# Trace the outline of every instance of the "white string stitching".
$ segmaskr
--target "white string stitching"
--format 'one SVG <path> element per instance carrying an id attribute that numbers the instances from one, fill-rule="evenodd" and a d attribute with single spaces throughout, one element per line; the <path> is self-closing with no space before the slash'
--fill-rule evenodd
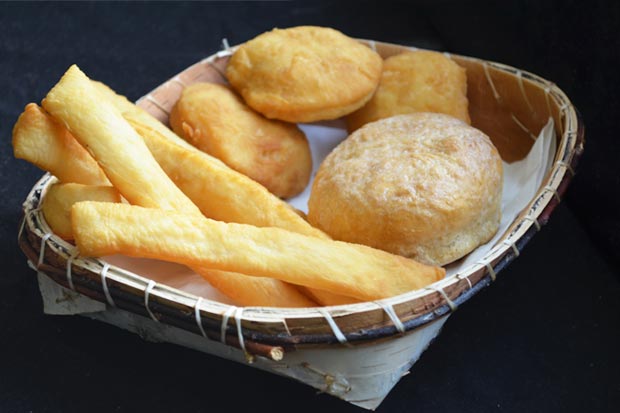
<path id="1" fill-rule="evenodd" d="M 558 203 L 561 202 L 561 199 L 556 189 L 557 188 L 554 188 L 549 185 L 546 186 L 542 189 L 547 192 L 552 192 Z"/>
<path id="2" fill-rule="evenodd" d="M 292 335 L 287 323 L 286 318 L 284 318 L 280 321 L 282 321 L 284 326 L 285 330 L 290 337 Z"/>
<path id="3" fill-rule="evenodd" d="M 458 307 L 448 296 L 443 289 L 439 287 L 429 286 L 424 288 L 427 290 L 432 290 L 438 292 L 445 299 L 447 304 L 450 308 L 454 312 Z"/>
<path id="4" fill-rule="evenodd" d="M 488 270 L 491 277 L 492 281 L 495 281 L 497 277 L 497 275 L 493 267 L 490 263 L 487 263 L 486 266 L 487 270 Z"/>
<path id="5" fill-rule="evenodd" d="M 204 329 L 202 325 L 200 310 L 200 305 L 203 299 L 202 297 L 199 297 L 196 302 L 194 307 L 195 311 L 195 317 L 197 325 L 203 337 L 208 338 Z"/>
<path id="6" fill-rule="evenodd" d="M 160 322 L 151 310 L 149 306 L 149 297 L 152 290 L 155 286 L 156 282 L 152 280 L 150 280 L 145 290 L 144 297 L 144 304 L 146 309 L 150 316 L 155 322 Z"/>
<path id="7" fill-rule="evenodd" d="M 564 161 L 557 161 L 556 163 L 561 166 L 564 166 L 566 170 L 568 170 L 573 178 L 575 176 L 575 172 L 571 165 L 568 163 Z"/>
<path id="8" fill-rule="evenodd" d="M 503 241 L 502 244 L 512 248 L 513 252 L 514 252 L 515 258 L 519 256 L 520 254 L 520 253 L 515 243 L 511 242 L 507 239 Z"/>
<path id="9" fill-rule="evenodd" d="M 215 55 L 219 58 L 232 55 L 232 51 L 230 50 L 230 46 L 228 41 L 227 38 L 223 38 L 222 41 L 222 46 L 223 50 L 218 51 Z"/>
<path id="10" fill-rule="evenodd" d="M 528 133 L 528 134 L 532 140 L 536 141 L 537 139 L 537 137 L 523 124 L 519 120 L 514 114 L 514 113 L 511 112 L 511 117 L 516 124 L 525 132 Z"/>
<path id="11" fill-rule="evenodd" d="M 222 344 L 226 344 L 226 332 L 228 321 L 231 315 L 235 312 L 237 307 L 235 306 L 231 306 L 223 313 L 222 317 L 222 321 L 220 331 L 220 340 Z"/>
<path id="12" fill-rule="evenodd" d="M 539 231 L 541 230 L 541 226 L 537 219 L 536 219 L 532 217 L 528 214 L 523 219 L 531 222 L 534 224 L 538 232 Z"/>
<path id="13" fill-rule="evenodd" d="M 32 208 L 34 209 L 30 210 L 31 218 L 34 219 L 38 213 L 43 209 L 41 208 L 43 207 L 39 206 L 36 208 Z"/>
<path id="14" fill-rule="evenodd" d="M 21 238 L 22 237 L 25 226 L 26 220 L 26 218 L 25 215 L 21 222 L 20 226 L 17 237 L 18 243 Z"/>
<path id="15" fill-rule="evenodd" d="M 518 82 L 519 86 L 525 101 L 530 111 L 530 112 L 534 112 L 533 106 L 532 106 L 530 101 L 526 94 L 523 82 L 523 78 L 521 70 L 517 70 L 517 74 Z"/>
<path id="16" fill-rule="evenodd" d="M 391 304 L 385 303 L 378 301 L 373 302 L 380 307 L 389 317 L 392 321 L 396 329 L 402 334 L 404 334 L 406 330 L 404 325 L 395 312 L 394 308 Z"/>
<path id="17" fill-rule="evenodd" d="M 337 325 L 329 312 L 323 308 L 318 308 L 318 311 L 321 313 L 328 323 L 338 341 L 342 344 L 347 344 L 347 340 L 346 338 L 340 329 Z"/>
<path id="18" fill-rule="evenodd" d="M 40 251 L 38 260 L 37 269 L 42 265 L 44 259 L 44 255 L 47 241 L 52 235 L 52 233 L 47 233 L 42 236 L 41 240 Z"/>
<path id="19" fill-rule="evenodd" d="M 217 58 L 221 58 L 226 57 L 232 55 L 232 52 L 229 50 L 221 50 L 216 53 Z"/>
<path id="20" fill-rule="evenodd" d="M 477 264 L 486 267 L 487 271 L 488 271 L 492 281 L 496 281 L 497 276 L 495 271 L 492 265 L 488 262 L 478 261 Z"/>
<path id="21" fill-rule="evenodd" d="M 67 259 L 66 276 L 68 284 L 71 290 L 76 291 L 74 285 L 72 278 L 72 266 L 73 260 L 79 255 L 79 251 L 76 247 Z"/>
<path id="22" fill-rule="evenodd" d="M 469 285 L 469 289 L 472 289 L 473 287 L 472 283 L 471 282 L 467 276 L 463 276 L 463 274 L 457 274 L 456 277 L 459 280 L 463 280 L 467 281 L 468 285 Z"/>
<path id="23" fill-rule="evenodd" d="M 107 273 L 110 267 L 110 263 L 104 262 L 103 267 L 100 274 L 101 278 L 102 287 L 103 287 L 104 294 L 109 305 L 113 307 L 117 307 L 110 293 L 107 283 Z"/>
<path id="24" fill-rule="evenodd" d="M 490 74 L 488 70 L 488 66 L 487 62 L 483 62 L 483 68 L 487 81 L 489 84 L 492 90 L 494 96 L 497 102 L 501 101 L 500 100 L 500 97 L 490 76 Z"/>
<path id="25" fill-rule="evenodd" d="M 181 87 L 186 88 L 187 86 L 180 78 L 179 76 L 176 76 L 169 81 L 174 82 L 180 85 Z"/>
<path id="26" fill-rule="evenodd" d="M 242 327 L 241 322 L 242 314 L 244 310 L 242 307 L 239 307 L 235 309 L 234 317 L 237 330 L 237 333 L 240 347 L 243 352 L 247 355 L 248 355 L 247 351 L 246 350 L 245 344 L 242 332 Z"/>

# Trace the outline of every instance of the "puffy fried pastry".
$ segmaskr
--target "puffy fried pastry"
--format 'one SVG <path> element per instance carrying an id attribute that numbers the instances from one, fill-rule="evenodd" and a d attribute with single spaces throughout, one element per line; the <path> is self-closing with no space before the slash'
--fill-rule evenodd
<path id="1" fill-rule="evenodd" d="M 276 29 L 262 34 L 239 47 L 232 56 L 226 70 L 226 75 L 229 81 L 251 107 L 268 117 L 291 122 L 310 122 L 341 117 L 361 107 L 372 95 L 379 81 L 382 64 L 382 58 L 369 48 L 333 29 L 313 26 L 302 26 L 285 29 Z"/>
<path id="2" fill-rule="evenodd" d="M 417 113 L 396 116 L 368 124 L 356 131 L 333 151 L 321 165 L 314 181 L 309 202 L 309 221 L 336 239 L 368 245 L 434 265 L 443 265 L 456 260 L 490 239 L 498 229 L 501 215 L 502 177 L 502 164 L 498 153 L 488 137 L 478 130 L 455 118 L 442 114 Z"/>
<path id="3" fill-rule="evenodd" d="M 266 118 L 252 110 L 232 91 L 226 86 L 212 83 L 197 83 L 184 89 L 182 95 L 173 108 L 170 117 L 170 125 L 176 133 L 198 148 L 221 160 L 233 169 L 244 174 L 265 186 L 268 190 L 279 197 L 286 198 L 296 195 L 302 191 L 308 183 L 312 166 L 310 149 L 305 135 L 296 125 Z"/>
<path id="4" fill-rule="evenodd" d="M 347 117 L 347 123 L 350 133 L 366 123 L 396 115 L 417 112 L 431 112 L 448 114 L 460 119 L 469 124 L 466 71 L 451 59 L 438 52 L 418 50 L 419 51 L 406 52 L 387 58 L 384 62 L 380 83 L 374 95 L 365 106 Z"/>

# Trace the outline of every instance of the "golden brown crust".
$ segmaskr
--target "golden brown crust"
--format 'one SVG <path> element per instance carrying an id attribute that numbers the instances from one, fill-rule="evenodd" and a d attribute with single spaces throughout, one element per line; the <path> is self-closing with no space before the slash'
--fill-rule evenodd
<path id="1" fill-rule="evenodd" d="M 272 193 L 283 198 L 294 196 L 301 192 L 308 183 L 312 166 L 312 161 L 308 142 L 304 134 L 296 125 L 266 118 L 249 108 L 235 93 L 225 86 L 212 83 L 197 83 L 184 89 L 182 95 L 173 108 L 170 117 L 170 125 L 176 133 L 198 148 L 218 158 L 232 168 L 246 175 L 263 185 Z"/>
<path id="2" fill-rule="evenodd" d="M 117 190 L 111 186 L 85 185 L 74 183 L 60 183 L 49 186 L 42 203 L 42 211 L 46 221 L 54 233 L 64 239 L 69 240 L 73 239 L 72 229 L 70 216 L 72 205 L 78 202 L 85 201 L 112 202 L 116 203 L 121 202 L 121 197 Z"/>
<path id="3" fill-rule="evenodd" d="M 444 277 L 445 271 L 441 268 L 425 265 L 415 261 L 364 246 L 306 236 L 278 228 L 261 228 L 249 225 L 219 222 L 197 215 L 184 214 L 152 208 L 145 208 L 123 204 L 100 203 L 87 201 L 75 204 L 71 212 L 73 231 L 79 251 L 86 256 L 99 256 L 121 253 L 130 256 L 160 259 L 195 267 L 234 272 L 260 277 L 267 277 L 362 300 L 374 300 L 393 296 L 421 288 Z"/>
<path id="4" fill-rule="evenodd" d="M 368 103 L 358 110 L 347 117 L 347 123 L 350 133 L 367 123 L 399 114 L 419 112 L 430 112 L 447 114 L 460 119 L 469 124 L 466 71 L 449 58 L 438 52 L 419 50 L 418 51 L 406 52 L 387 58 L 384 62 L 380 83 L 375 93 Z"/>
<path id="5" fill-rule="evenodd" d="M 148 207 L 169 209 L 194 214 L 200 214 L 200 210 L 178 189 L 161 168 L 152 155 L 140 136 L 122 116 L 120 112 L 95 88 L 90 80 L 76 65 L 72 65 L 58 82 L 48 93 L 42 103 L 43 108 L 55 118 L 63 123 L 79 143 L 89 151 L 104 171 L 116 189 L 131 203 Z"/>
<path id="6" fill-rule="evenodd" d="M 249 106 L 268 117 L 291 122 L 310 122 L 341 117 L 361 107 L 372 95 L 379 81 L 382 64 L 380 56 L 369 48 L 333 29 L 313 26 L 302 26 L 286 29 L 276 29 L 262 34 L 239 47 L 231 58 L 226 70 L 226 75 L 230 83 L 243 97 Z"/>
<path id="7" fill-rule="evenodd" d="M 54 119 L 35 103 L 29 103 L 25 108 L 14 126 L 12 143 L 15 157 L 29 161 L 38 167 L 49 172 L 55 176 L 62 182 L 71 182 L 89 185 L 110 185 L 108 179 L 95 160 L 75 139 L 65 127 Z"/>
<path id="8" fill-rule="evenodd" d="M 322 238 L 329 238 L 325 233 L 313 227 L 305 220 L 305 216 L 252 180 L 228 167 L 219 160 L 199 150 L 178 136 L 153 117 L 102 83 L 92 82 L 99 92 L 118 109 L 142 137 L 152 153 L 165 171 L 190 199 L 195 202 L 205 216 L 228 222 L 246 223 L 258 226 L 274 226 L 307 235 Z M 266 302 L 268 296 L 272 298 L 272 305 L 292 306 L 291 299 L 303 306 L 304 302 L 295 297 L 284 283 L 276 290 L 278 283 L 260 278 L 254 278 L 252 282 L 247 282 L 244 290 L 238 288 L 237 277 L 227 277 L 222 271 L 205 271 L 197 269 L 200 274 L 210 280 L 214 273 L 224 274 L 217 282 L 219 289 L 239 303 L 245 305 L 255 305 Z M 320 294 L 322 305 L 334 305 L 342 302 L 345 298 L 332 294 Z"/>
<path id="9" fill-rule="evenodd" d="M 308 217 L 311 223 L 339 240 L 360 243 L 412 258 L 428 264 L 443 265 L 458 259 L 492 237 L 499 225 L 502 188 L 502 163 L 497 151 L 487 136 L 457 119 L 446 115 L 426 113 L 401 115 L 371 123 L 356 131 L 327 157 L 319 169 L 310 196 Z"/>
<path id="10" fill-rule="evenodd" d="M 191 269 L 202 276 L 214 287 L 240 305 L 251 306 L 284 307 L 293 308 L 316 307 L 317 303 L 306 296 L 295 286 L 272 278 L 258 277 L 254 277 L 239 273 L 214 270 L 207 267 L 201 267 L 195 266 Z"/>

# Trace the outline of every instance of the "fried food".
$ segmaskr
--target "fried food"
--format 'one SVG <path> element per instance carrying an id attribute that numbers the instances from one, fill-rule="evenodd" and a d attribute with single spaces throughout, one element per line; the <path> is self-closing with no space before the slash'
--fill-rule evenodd
<path id="1" fill-rule="evenodd" d="M 316 176 L 309 201 L 309 221 L 329 234 L 335 239 L 367 245 L 434 265 L 444 265 L 461 257 L 493 237 L 499 226 L 503 180 L 501 158 L 489 138 L 480 131 L 455 118 L 442 114 L 417 113 L 389 118 L 368 124 L 353 133 L 324 160 Z"/>
<path id="2" fill-rule="evenodd" d="M 66 128 L 51 117 L 44 110 L 34 103 L 29 103 L 18 119 L 13 129 L 13 137 L 12 141 L 15 157 L 26 160 L 57 177 L 62 182 L 68 183 L 73 182 L 88 185 L 110 185 L 110 183 L 97 163 L 87 151 L 80 145 Z"/>
<path id="3" fill-rule="evenodd" d="M 221 160 L 233 169 L 257 181 L 278 197 L 285 198 L 291 197 L 301 192 L 308 183 L 312 166 L 310 149 L 305 135 L 296 125 L 266 118 L 251 109 L 232 91 L 227 86 L 211 83 L 197 83 L 185 88 L 170 114 L 170 125 L 177 134 L 201 150 Z"/>
<path id="4" fill-rule="evenodd" d="M 300 286 L 296 287 L 301 290 L 303 294 L 307 296 L 316 302 L 324 306 L 332 306 L 339 305 L 352 304 L 361 302 L 361 300 L 352 297 L 341 295 L 335 294 L 329 291 L 321 290 L 314 288 L 310 288 Z"/>
<path id="5" fill-rule="evenodd" d="M 74 136 L 90 149 L 94 156 L 108 174 L 111 180 L 125 198 L 134 204 L 152 208 L 174 210 L 184 214 L 200 216 L 200 210 L 179 190 L 158 165 L 141 138 L 106 97 L 101 87 L 96 87 L 76 66 L 72 66 L 59 83 L 50 91 L 43 104 L 54 115 L 58 115 L 69 127 L 74 129 Z M 295 307 L 308 306 L 311 301 L 295 289 L 280 281 L 255 278 L 243 284 L 246 290 L 237 291 L 240 284 L 239 275 L 221 274 L 219 286 L 232 298 L 244 305 L 258 305 L 267 302 L 274 306 L 286 306 Z"/>
<path id="6" fill-rule="evenodd" d="M 393 296 L 417 289 L 443 278 L 445 272 L 442 268 L 427 266 L 408 259 L 364 246 L 310 237 L 277 228 L 262 228 L 241 224 L 222 223 L 197 215 L 181 214 L 169 211 L 119 204 L 88 202 L 75 203 L 72 210 L 73 230 L 77 246 L 84 255 L 99 256 L 120 253 L 131 256 L 153 258 L 180 263 L 193 267 L 205 267 L 263 277 L 267 277 L 365 300 L 373 300 Z"/>
<path id="7" fill-rule="evenodd" d="M 248 105 L 267 117 L 292 122 L 309 122 L 338 118 L 354 111 L 369 100 L 378 84 L 383 60 L 376 52 L 336 30 L 322 27 L 302 26 L 285 29 L 276 29 L 262 34 L 240 46 L 232 56 L 226 69 L 226 76 L 235 90 L 240 93 Z"/>
<path id="8" fill-rule="evenodd" d="M 329 238 L 326 234 L 310 225 L 295 209 L 246 176 L 233 170 L 217 159 L 199 150 L 181 138 L 152 116 L 100 82 L 93 82 L 98 91 L 118 109 L 144 140 L 149 149 L 157 161 L 172 180 L 200 209 L 203 214 L 207 217 L 226 222 L 244 223 L 261 227 L 277 227 L 307 235 L 322 238 Z"/>
<path id="9" fill-rule="evenodd" d="M 173 139 L 159 133 L 169 131 L 158 121 L 148 124 L 148 114 L 132 110 L 124 113 L 126 118 L 144 139 L 152 153 L 163 168 L 175 183 L 200 209 L 205 216 L 225 222 L 243 223 L 263 227 L 278 227 L 302 234 L 325 239 L 330 239 L 325 233 L 310 225 L 298 211 L 272 194 L 263 187 L 247 177 L 227 167 L 216 159 L 201 151 L 178 145 L 180 139 L 175 135 Z M 322 305 L 335 305 L 360 301 L 352 298 L 309 288 L 301 288 L 302 293 Z M 245 299 L 246 292 L 242 289 L 220 282 L 218 278 L 213 278 L 211 273 L 199 272 L 209 281 L 220 286 L 220 290 L 230 297 L 240 302 Z M 245 305 L 261 305 L 259 300 Z M 245 290 L 251 290 L 250 285 L 245 284 Z M 277 306 L 272 299 L 270 306 Z"/>
<path id="10" fill-rule="evenodd" d="M 101 97 L 84 73 L 74 64 L 67 71 L 60 80 L 50 91 L 42 102 L 43 107 L 55 118 L 62 121 L 77 140 L 91 153 L 113 184 L 130 203 L 147 207 L 168 209 L 193 214 L 200 214 L 199 210 L 170 180 L 155 160 L 141 138 L 111 103 Z"/>
<path id="11" fill-rule="evenodd" d="M 154 156 L 173 181 L 200 209 L 205 216 L 226 222 L 244 223 L 261 227 L 276 227 L 319 238 L 330 239 L 326 234 L 310 225 L 299 212 L 269 192 L 261 185 L 228 167 L 217 159 L 201 151 L 178 136 L 150 114 L 129 101 L 126 97 L 118 94 L 101 82 L 92 82 L 98 91 L 118 109 L 143 138 Z M 304 294 L 322 305 L 336 305 L 359 301 L 355 299 L 325 291 L 306 288 L 300 288 Z M 236 287 L 226 289 L 228 296 L 242 303 L 246 293 Z M 210 275 L 202 274 L 209 280 Z M 260 302 L 259 298 L 255 297 L 256 302 Z"/>
<path id="12" fill-rule="evenodd" d="M 233 272 L 214 270 L 207 267 L 201 267 L 193 266 L 192 270 L 203 277 L 214 287 L 224 294 L 231 298 L 236 302 L 246 306 L 256 306 L 296 308 L 315 307 L 318 301 L 314 301 L 307 297 L 298 290 L 296 286 L 272 278 L 260 277 L 254 277 Z"/>
<path id="13" fill-rule="evenodd" d="M 400 114 L 419 112 L 431 112 L 448 114 L 460 119 L 469 124 L 470 120 L 468 108 L 466 71 L 451 59 L 437 52 L 419 50 L 399 54 L 388 58 L 384 62 L 380 83 L 374 95 L 362 108 L 347 116 L 348 131 L 352 132 L 367 123 Z"/>
<path id="14" fill-rule="evenodd" d="M 85 185 L 74 183 L 59 183 L 50 186 L 47 191 L 42 201 L 42 211 L 46 221 L 55 234 L 66 240 L 72 240 L 73 238 L 71 223 L 71 206 L 77 202 L 86 201 L 111 202 L 114 203 L 121 202 L 121 197 L 117 190 L 111 186 L 105 186 Z"/>
<path id="15" fill-rule="evenodd" d="M 328 238 L 323 232 L 313 227 L 288 204 L 272 194 L 262 186 L 248 177 L 229 168 L 218 160 L 203 152 L 184 148 L 169 140 L 154 129 L 143 123 L 135 113 L 126 112 L 125 117 L 142 137 L 154 156 L 165 171 L 178 186 L 200 209 L 206 217 L 226 222 L 244 223 L 261 227 L 277 227 L 315 237 Z"/>
<path id="16" fill-rule="evenodd" d="M 91 80 L 91 83 L 98 92 L 102 98 L 108 100 L 118 111 L 122 113 L 125 118 L 130 115 L 134 122 L 139 124 L 148 129 L 153 130 L 166 139 L 184 148 L 199 153 L 203 153 L 201 151 L 180 137 L 158 120 L 150 114 L 130 101 L 124 96 L 118 94 L 108 86 L 101 82 Z M 223 162 L 211 157 L 214 163 L 224 166 Z"/>
<path id="17" fill-rule="evenodd" d="M 248 196 L 267 199 L 266 204 L 277 212 L 263 214 L 266 225 L 276 222 L 309 234 L 326 237 L 322 232 L 313 228 L 286 204 L 269 193 L 262 187 L 246 177 L 231 170 L 220 162 L 199 151 L 175 135 L 159 122 L 135 106 L 123 97 L 117 95 L 103 84 L 92 82 L 105 98 L 115 97 L 117 106 L 130 111 L 135 117 L 140 119 L 142 129 L 147 124 L 159 129 L 169 136 L 157 135 L 167 143 L 159 147 L 164 150 L 175 141 L 175 146 L 184 145 L 182 153 L 190 152 L 201 156 L 211 168 L 216 168 L 218 164 L 223 170 L 232 172 L 234 176 L 223 176 L 224 179 L 242 177 L 244 181 L 249 183 L 250 191 L 245 191 Z M 281 307 L 307 307 L 317 305 L 314 301 L 310 300 L 291 286 L 273 279 L 249 277 L 241 274 L 229 274 L 222 271 L 199 268 L 194 270 L 213 283 L 221 291 L 237 302 L 243 305 L 265 305 Z M 113 201 L 112 192 L 119 194 L 111 187 L 106 191 L 92 187 L 66 186 L 53 186 L 45 196 L 43 203 L 44 213 L 52 230 L 58 235 L 66 239 L 72 239 L 72 233 L 67 215 L 73 203 L 83 200 Z M 81 171 L 81 176 L 96 176 L 93 171 L 101 170 L 96 162 L 66 129 L 33 104 L 33 109 L 45 114 L 44 122 L 50 122 L 58 129 L 54 131 L 58 136 L 66 137 L 66 141 L 57 139 L 49 142 L 46 154 L 62 153 L 49 168 L 61 167 L 68 171 Z M 48 136 L 45 128 L 38 128 L 35 135 L 44 139 Z M 44 165 L 51 165 L 43 153 L 41 161 Z M 199 169 L 203 166 L 189 163 L 189 167 Z M 259 189 L 256 195 L 252 192 L 253 187 Z M 104 193 L 109 191 L 110 198 L 106 199 Z M 214 170 L 207 168 L 207 175 Z M 245 200 L 249 205 L 253 205 L 252 201 Z M 88 160 L 83 162 L 82 155 Z M 63 145 L 60 151 L 57 145 Z M 274 201 L 272 206 L 268 201 Z"/>

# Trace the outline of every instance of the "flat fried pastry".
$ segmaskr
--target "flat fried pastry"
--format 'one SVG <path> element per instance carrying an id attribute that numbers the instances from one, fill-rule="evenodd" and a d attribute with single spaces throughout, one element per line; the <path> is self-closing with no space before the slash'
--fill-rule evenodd
<path id="1" fill-rule="evenodd" d="M 302 191 L 308 183 L 312 166 L 310 149 L 305 135 L 296 125 L 277 120 L 267 119 L 247 106 L 237 95 L 226 86 L 212 83 L 197 83 L 185 88 L 182 95 L 173 108 L 170 117 L 170 125 L 176 133 L 198 148 L 221 160 L 229 166 L 260 183 L 274 194 L 282 198 L 292 197 Z"/>
<path id="2" fill-rule="evenodd" d="M 276 29 L 262 34 L 239 47 L 231 58 L 226 70 L 226 75 L 233 88 L 241 94 L 249 106 L 268 117 L 291 122 L 310 122 L 341 117 L 361 107 L 372 95 L 379 81 L 382 64 L 382 58 L 369 48 L 333 29 L 313 26 L 303 26 L 286 29 Z"/>
<path id="3" fill-rule="evenodd" d="M 447 114 L 460 119 L 469 124 L 466 70 L 441 53 L 419 50 L 418 51 L 406 52 L 387 58 L 384 62 L 380 83 L 375 93 L 368 103 L 360 109 L 347 117 L 347 123 L 350 133 L 365 124 L 377 120 L 400 114 L 419 112 L 430 112 Z"/>

